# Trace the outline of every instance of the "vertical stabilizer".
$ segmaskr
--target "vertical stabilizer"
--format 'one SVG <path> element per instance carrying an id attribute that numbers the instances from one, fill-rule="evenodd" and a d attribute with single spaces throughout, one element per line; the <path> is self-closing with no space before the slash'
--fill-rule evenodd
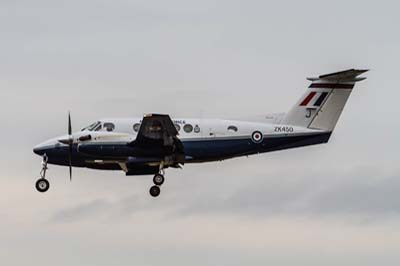
<path id="1" fill-rule="evenodd" d="M 298 126 L 315 129 L 319 129 L 329 131 L 333 131 L 335 126 L 356 82 L 364 80 L 364 77 L 357 77 L 369 70 L 358 70 L 352 69 L 325 75 L 322 75 L 317 78 L 307 78 L 312 82 L 309 88 L 296 104 L 286 115 L 282 122 L 284 124 Z"/>

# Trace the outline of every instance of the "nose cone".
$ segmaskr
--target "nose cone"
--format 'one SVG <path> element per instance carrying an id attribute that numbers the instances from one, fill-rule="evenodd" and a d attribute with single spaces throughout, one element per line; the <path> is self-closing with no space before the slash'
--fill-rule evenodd
<path id="1" fill-rule="evenodd" d="M 46 153 L 51 152 L 56 146 L 58 144 L 57 139 L 52 139 L 45 142 L 39 144 L 33 148 L 33 152 L 38 155 L 42 156 Z"/>
<path id="2" fill-rule="evenodd" d="M 34 153 L 41 156 L 44 155 L 45 151 L 46 150 L 44 146 L 40 145 L 38 145 L 34 147 L 33 150 Z"/>

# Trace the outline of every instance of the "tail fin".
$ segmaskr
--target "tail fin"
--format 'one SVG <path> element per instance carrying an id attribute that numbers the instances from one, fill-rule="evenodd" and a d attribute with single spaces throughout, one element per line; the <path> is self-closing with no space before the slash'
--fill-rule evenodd
<path id="1" fill-rule="evenodd" d="M 317 78 L 308 78 L 312 83 L 307 91 L 291 110 L 287 114 L 281 123 L 285 124 L 329 131 L 333 131 L 336 124 L 348 98 L 349 97 L 356 82 L 366 79 L 365 77 L 357 77 L 369 70 L 358 70 L 352 69 L 325 75 L 322 75 Z"/>

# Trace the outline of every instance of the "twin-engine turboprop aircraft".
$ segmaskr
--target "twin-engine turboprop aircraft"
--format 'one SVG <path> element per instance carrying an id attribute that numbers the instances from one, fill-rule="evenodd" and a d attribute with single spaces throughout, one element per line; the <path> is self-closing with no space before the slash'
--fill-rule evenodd
<path id="1" fill-rule="evenodd" d="M 236 157 L 305 146 L 326 143 L 329 139 L 347 100 L 351 93 L 355 83 L 366 78 L 358 76 L 368 71 L 352 69 L 307 79 L 312 82 L 306 92 L 287 114 L 267 116 L 264 122 L 248 122 L 232 120 L 206 119 L 171 119 L 168 115 L 160 114 L 149 114 L 142 118 L 122 119 L 103 119 L 96 122 L 78 132 L 72 132 L 70 115 L 68 122 L 68 135 L 55 138 L 36 146 L 33 151 L 43 157 L 41 177 L 36 183 L 36 189 L 40 192 L 46 192 L 50 185 L 46 178 L 47 163 L 68 166 L 72 179 L 72 167 L 84 167 L 103 170 L 122 170 L 127 175 L 154 175 L 153 180 L 154 185 L 150 189 L 151 196 L 156 197 L 160 194 L 160 187 L 164 182 L 164 168 L 181 168 L 184 164 L 217 161 Z"/>

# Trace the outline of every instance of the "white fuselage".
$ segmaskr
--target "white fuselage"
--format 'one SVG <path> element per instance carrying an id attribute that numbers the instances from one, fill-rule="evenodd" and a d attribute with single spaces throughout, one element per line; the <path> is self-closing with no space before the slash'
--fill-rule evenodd
<path id="1" fill-rule="evenodd" d="M 178 119 L 172 119 L 178 130 L 180 140 L 210 140 L 218 138 L 250 137 L 253 132 L 259 131 L 265 136 L 280 135 L 286 136 L 299 134 L 324 132 L 322 130 L 299 127 L 288 125 L 270 123 L 267 119 L 265 123 L 259 122 L 252 122 L 235 120 L 213 119 L 180 118 Z M 122 140 L 120 141 L 134 140 L 136 137 L 142 118 L 112 118 L 108 119 L 103 119 L 99 120 L 102 126 L 95 131 L 99 133 L 99 137 L 91 141 L 110 141 L 111 138 L 115 141 Z M 74 137 L 84 135 L 86 130 L 74 133 Z M 103 125 L 113 124 L 113 127 L 107 127 Z"/>

